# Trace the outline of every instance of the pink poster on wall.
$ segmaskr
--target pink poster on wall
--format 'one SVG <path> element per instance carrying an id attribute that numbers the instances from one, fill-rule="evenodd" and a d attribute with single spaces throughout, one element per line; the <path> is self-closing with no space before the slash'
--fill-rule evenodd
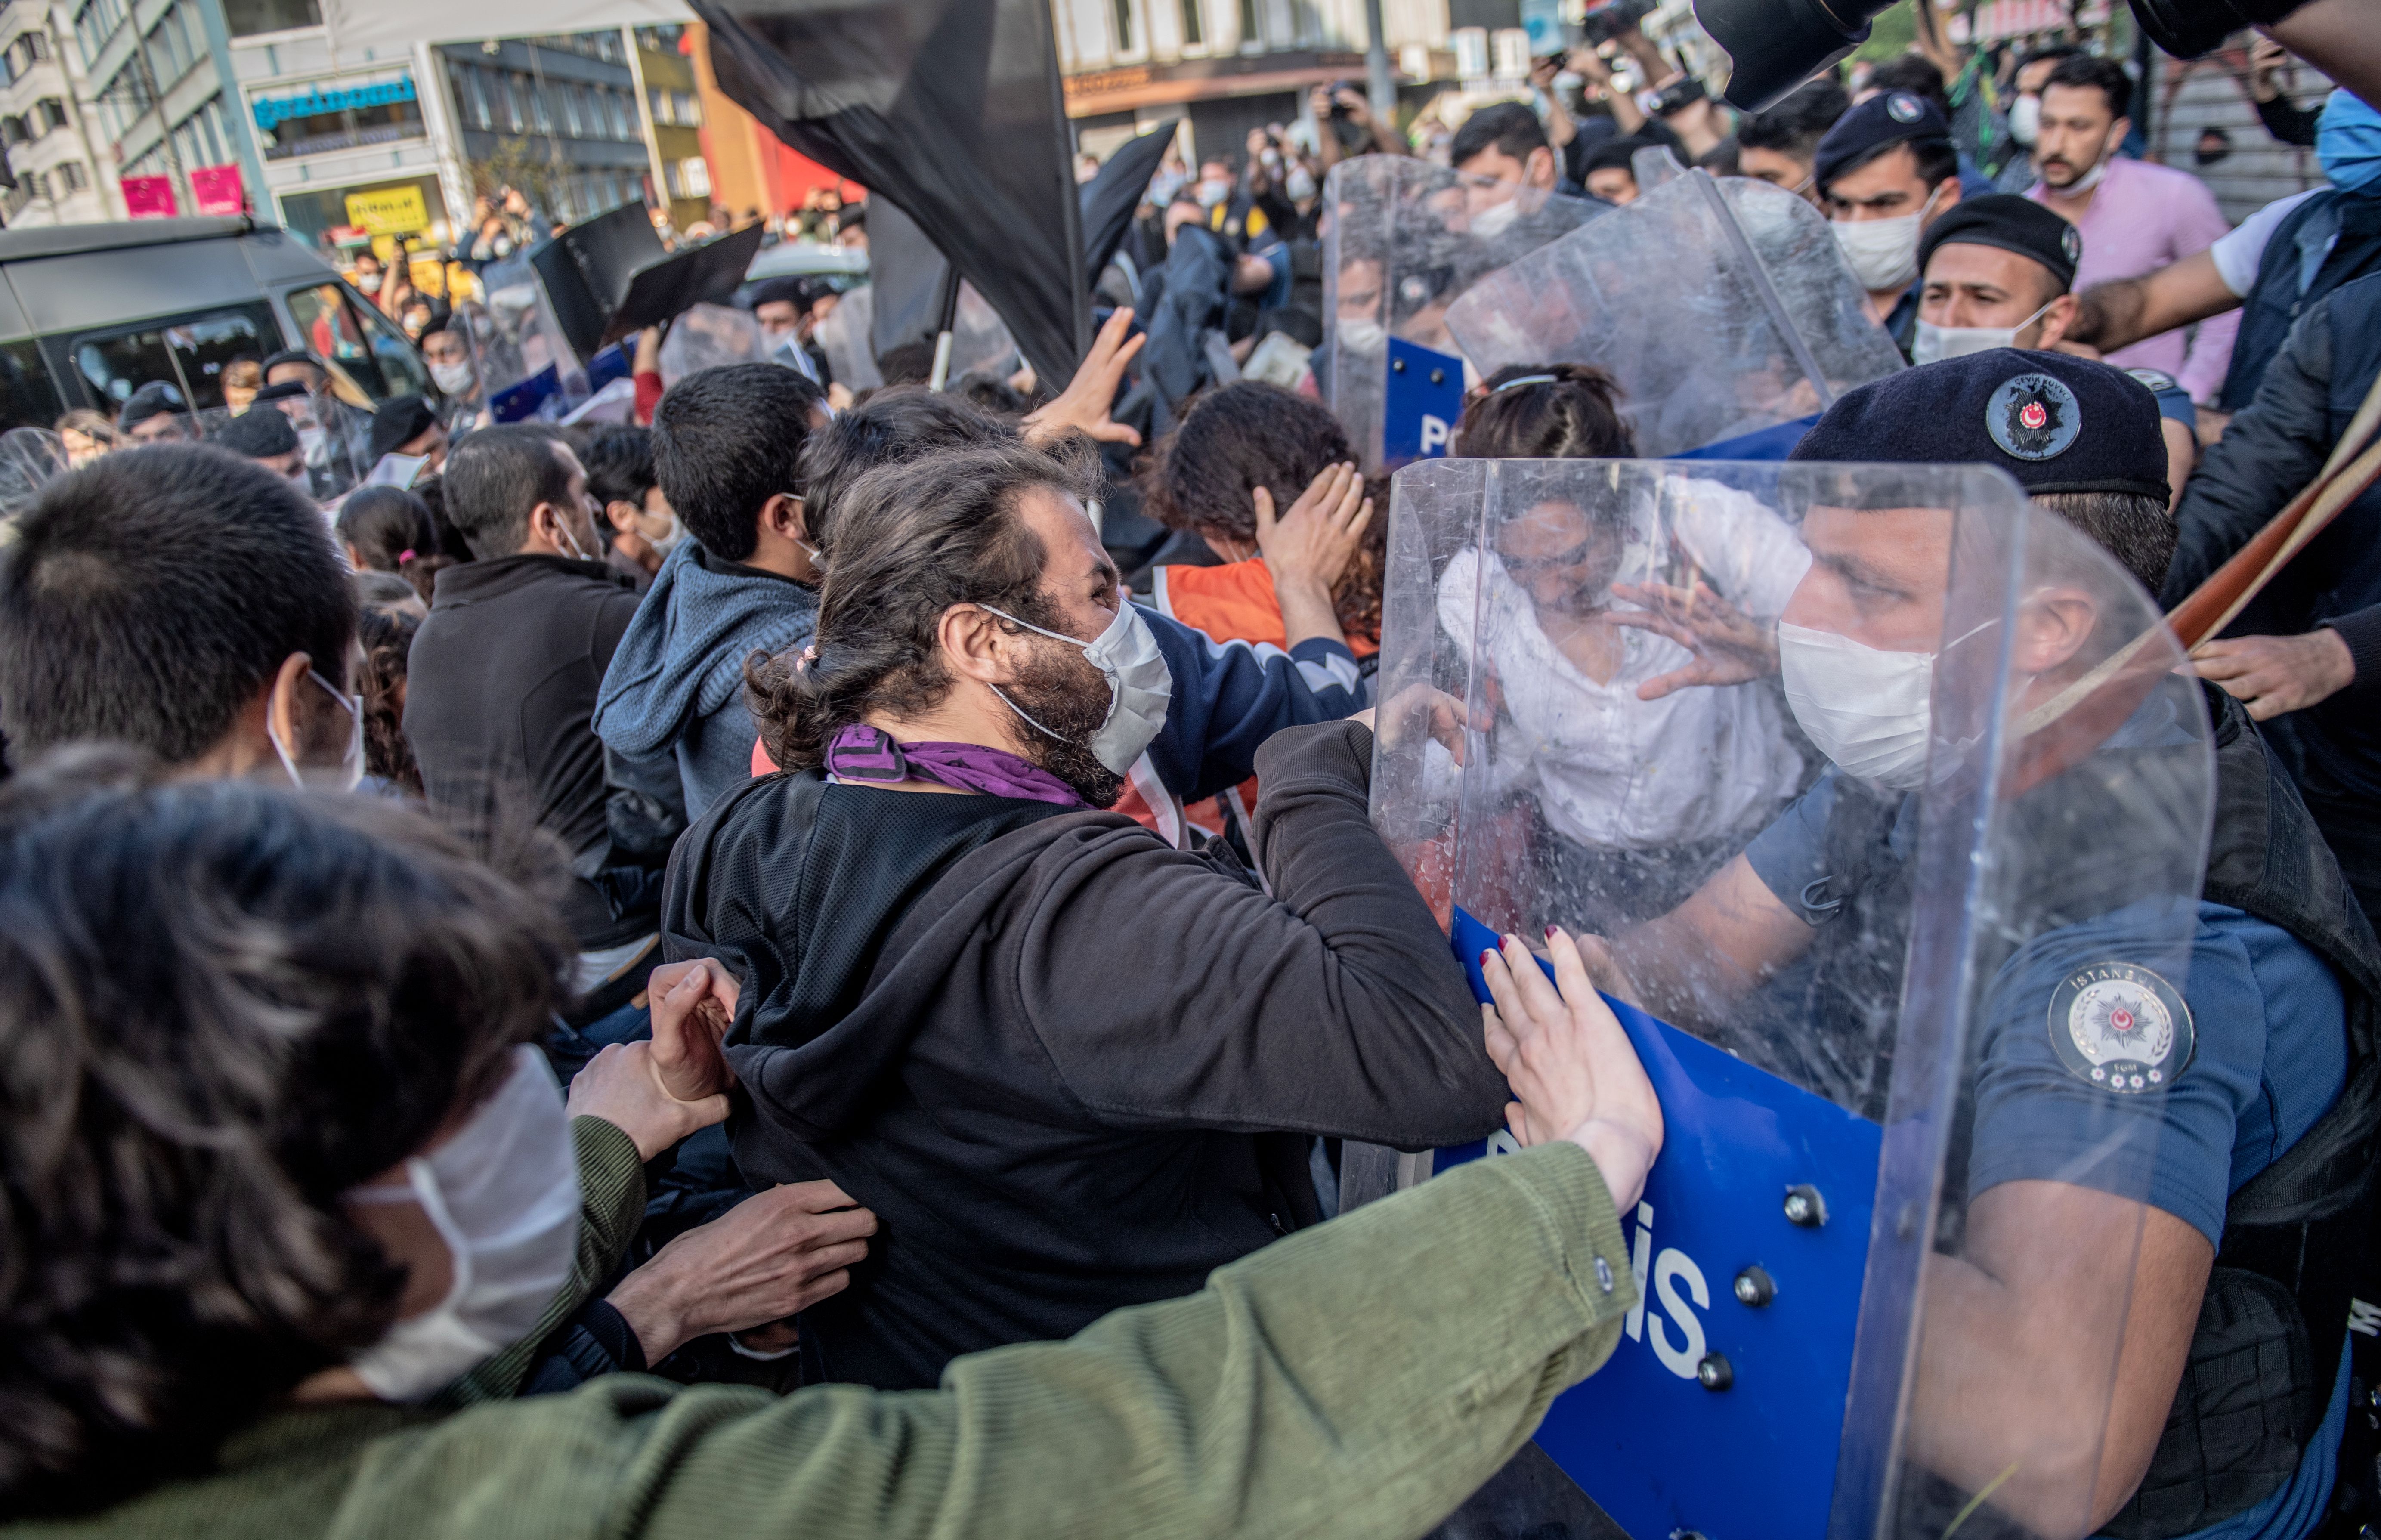
<path id="1" fill-rule="evenodd" d="M 237 215 L 246 211 L 246 200 L 240 168 L 235 164 L 196 168 L 190 171 L 189 177 L 196 212 L 199 215 Z"/>
<path id="2" fill-rule="evenodd" d="M 178 214 L 178 204 L 169 176 L 128 176 L 120 180 L 129 218 L 173 217 Z"/>

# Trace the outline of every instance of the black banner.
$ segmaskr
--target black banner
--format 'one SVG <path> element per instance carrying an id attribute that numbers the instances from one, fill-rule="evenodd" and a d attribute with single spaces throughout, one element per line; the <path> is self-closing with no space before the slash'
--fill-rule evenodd
<path id="1" fill-rule="evenodd" d="M 1081 214 L 1046 0 L 781 0 L 769 9 L 745 8 L 735 0 L 691 0 L 709 29 L 713 65 L 721 89 L 797 151 L 899 206 L 1001 315 L 1041 379 L 1069 380 L 1091 338 Z"/>

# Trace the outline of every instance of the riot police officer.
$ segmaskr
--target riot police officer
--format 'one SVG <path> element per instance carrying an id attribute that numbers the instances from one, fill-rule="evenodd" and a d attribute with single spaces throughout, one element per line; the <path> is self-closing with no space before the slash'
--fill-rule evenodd
<path id="1" fill-rule="evenodd" d="M 1935 1240 L 1954 1262 L 1930 1271 L 1907 1440 L 1914 1461 L 2038 1533 L 2215 1540 L 2302 1540 L 2326 1513 L 2348 1400 L 2347 1313 L 2381 1090 L 2373 1041 L 2381 953 L 2304 808 L 2237 703 L 2206 687 L 2163 676 L 2144 682 L 2088 756 L 2005 771 L 1987 801 L 2050 853 L 2017 904 L 1991 905 L 1974 971 L 1983 988 L 1946 1184 L 1964 1190 L 1963 1234 Z M 2122 638 L 2097 637 L 2110 607 L 2052 576 L 2035 581 L 2017 611 L 1955 636 L 1946 625 L 1948 574 L 1960 559 L 1949 514 L 1885 497 L 1854 509 L 1813 506 L 1801 525 L 1813 563 L 1776 627 L 1774 660 L 1797 722 L 1829 764 L 1812 787 L 1684 904 L 1611 941 L 1613 957 L 1650 1008 L 1752 1057 L 1748 1021 L 1795 1019 L 1806 1084 L 1879 1042 L 1880 959 L 1905 953 L 1918 795 L 1975 756 L 1942 722 L 1937 666 L 1959 642 L 2007 648 L 2012 715 L 2030 727 L 2053 719 Z M 2164 449 L 2153 395 L 2120 371 L 2059 355 L 1998 349 L 1904 372 L 1845 395 L 1795 449 L 1795 460 L 1996 465 L 2155 590 L 2173 546 Z M 2195 848 L 2208 817 L 2178 789 L 2214 749 L 2214 825 L 2196 901 L 2170 944 L 2159 939 L 2160 906 L 2126 884 L 2130 851 Z M 1761 671 L 1740 631 L 1676 594 L 1642 623 L 1697 650 L 1701 683 L 1740 679 Z M 2010 1425 L 2070 1400 L 2082 1404 L 2072 1430 Z M 1883 1081 L 1852 1081 L 1844 1100 L 1882 1118 Z M 2097 1376 L 2105 1400 L 2057 1392 Z"/>

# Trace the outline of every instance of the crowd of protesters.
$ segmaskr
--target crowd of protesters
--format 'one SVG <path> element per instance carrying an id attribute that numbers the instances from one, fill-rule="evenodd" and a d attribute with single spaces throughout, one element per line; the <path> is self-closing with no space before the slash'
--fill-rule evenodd
<path id="1" fill-rule="evenodd" d="M 1863 764 L 1800 694 L 1789 610 L 1854 566 L 1723 479 L 1685 478 L 1675 507 L 1591 510 L 1554 499 L 1434 562 L 1425 625 L 1472 636 L 1512 732 L 1476 770 L 1588 903 L 1481 955 L 1484 1012 L 1430 901 L 1370 816 L 1377 752 L 1483 753 L 1472 705 L 1435 692 L 1378 701 L 1396 488 L 1320 383 L 1331 170 L 1357 156 L 1413 153 L 1467 179 L 1626 208 L 1668 159 L 1807 198 L 1867 310 L 1912 366 L 1840 396 L 1793 453 L 1824 463 L 1991 464 L 2168 607 L 2189 595 L 2323 467 L 2381 368 L 2381 115 L 2343 91 L 2304 124 L 2278 92 L 2255 98 L 2276 134 L 2307 133 L 2331 182 L 2228 229 L 2200 181 L 2125 153 L 2140 81 L 2081 48 L 1885 62 L 1734 116 L 1631 25 L 1534 73 L 1532 98 L 1390 124 L 1348 86 L 1196 165 L 1169 153 L 1097 291 L 1105 320 L 1071 381 L 1003 368 L 931 387 L 888 351 L 867 386 L 836 376 L 836 281 L 754 285 L 742 361 L 673 373 L 658 329 L 628 343 L 632 394 L 608 420 L 497 422 L 470 326 L 367 254 L 355 281 L 416 343 L 437 390 L 366 405 L 318 351 L 237 361 L 212 416 L 161 380 L 56 424 L 64 465 L 0 526 L 0 1529 L 117 1535 L 1227 1533 L 1419 1536 L 1486 1483 L 1634 1326 L 1647 1274 L 1622 1237 L 1665 1138 L 1664 1108 L 1599 984 L 1691 1022 L 1715 997 L 1651 948 L 1679 935 L 1759 982 L 1810 965 L 1828 798 Z M 2160 1441 L 2233 1196 L 2359 1085 L 2381 968 L 2365 914 L 2381 911 L 2381 494 L 2370 494 L 2195 660 L 2228 739 L 2272 745 L 2217 814 L 2198 992 L 2237 986 L 2199 1040 L 2242 1105 L 2183 1115 L 2142 1244 L 2176 1286 L 2116 1321 L 1991 1251 L 2057 1219 L 2021 1201 L 1974 1242 L 2024 1333 L 2003 1370 L 2041 1381 L 2095 1339 L 2155 1361 L 2081 1473 L 2026 1470 L 1996 1500 L 2019 1520 L 2083 1505 L 2094 1534 L 2170 1468 Z M 1630 403 L 1606 370 L 1550 359 L 1471 381 L 1447 453 L 1534 467 L 1637 458 Z M 1342 1215 L 1348 1150 L 1448 1147 L 1500 1135 L 1517 1149 Z M 2307 1540 L 2332 1485 L 2327 1363 L 2259 1540 Z M 2080 411 L 2073 446 L 2038 456 L 1982 436 L 1980 401 L 2021 377 Z M 2000 1429 L 1918 1407 L 1912 1448 L 1974 1488 L 2004 1463 Z M 2218 874 L 2267 838 L 2331 906 L 2216 902 Z M 512 192 L 485 205 L 464 254 L 501 262 L 553 230 Z M 1661 539 L 1697 550 L 1694 617 L 1623 559 Z M 788 220 L 804 237 L 864 242 L 864 216 L 826 194 Z"/>

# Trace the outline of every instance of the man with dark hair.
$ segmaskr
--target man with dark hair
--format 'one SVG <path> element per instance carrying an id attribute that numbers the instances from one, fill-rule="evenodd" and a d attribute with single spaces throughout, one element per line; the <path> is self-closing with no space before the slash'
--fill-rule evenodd
<path id="1" fill-rule="evenodd" d="M 320 510 L 283 475 L 214 448 L 175 446 L 113 454 L 49 483 L 0 549 L 0 726 L 16 762 L 67 740 L 100 739 L 131 743 L 191 775 L 353 778 L 362 771 L 358 720 L 347 691 L 356 610 Z"/>
<path id="2" fill-rule="evenodd" d="M 727 1061 L 752 1110 L 733 1131 L 748 1180 L 824 1175 L 883 1219 L 885 1241 L 840 1307 L 804 1315 L 805 1376 L 903 1388 L 933 1387 L 955 1355 L 996 1345 L 1068 1337 L 1108 1309 L 1192 1290 L 1210 1270 L 1320 1218 L 1308 1135 L 1342 1136 L 1413 1148 L 1477 1135 L 1494 1123 L 1502 1091 L 1480 1045 L 1480 1018 L 1425 902 L 1366 819 L 1372 733 L 1359 723 L 1324 724 L 1276 736 L 1259 754 L 1258 855 L 1269 890 L 1232 861 L 1188 856 L 1107 808 L 1169 714 L 1170 670 L 1081 505 L 1091 485 L 1079 471 L 1012 440 L 880 469 L 849 492 L 830 556 L 815 644 L 757 668 L 753 693 L 773 755 L 791 772 L 748 782 L 687 833 L 672 862 L 665 920 L 672 956 L 715 956 L 741 979 Z"/>
<path id="3" fill-rule="evenodd" d="M 409 394 L 389 398 L 374 412 L 368 439 L 367 471 L 387 455 L 427 458 L 424 473 L 438 473 L 444 467 L 450 437 L 444 423 L 422 396 Z"/>
<path id="4" fill-rule="evenodd" d="M 2143 275 L 2209 249 L 2230 230 L 2205 183 L 2187 172 L 2118 154 L 2131 125 L 2131 82 L 2117 62 L 2079 54 L 2058 60 L 2045 79 L 2034 160 L 2040 178 L 2026 194 L 2076 226 L 2084 242 L 2076 282 L 2082 287 Z M 2103 355 L 2119 367 L 2151 368 L 2173 376 L 2196 400 L 2212 402 L 2226 375 L 2239 317 L 2228 314 L 2209 318 L 2190 336 L 2179 329 L 2148 336 Z"/>
<path id="5" fill-rule="evenodd" d="M 812 329 L 824 314 L 819 301 L 836 297 L 822 280 L 807 277 L 787 277 L 763 282 L 752 291 L 752 312 L 762 333 L 763 355 L 771 361 L 789 366 L 823 385 L 829 378 L 824 349 L 813 341 Z"/>
<path id="6" fill-rule="evenodd" d="M 1460 174 L 1577 196 L 1580 189 L 1561 177 L 1561 164 L 1534 112 L 1523 104 L 1508 102 L 1484 107 L 1471 115 L 1454 135 L 1449 148 L 1450 165 Z"/>
<path id="7" fill-rule="evenodd" d="M 1653 141 L 1630 137 L 1611 138 L 1592 149 L 1581 161 L 1587 194 L 1621 207 L 1634 202 L 1642 194 L 1634 171 L 1634 156 L 1642 150 L 1656 147 Z"/>
<path id="8" fill-rule="evenodd" d="M 589 1022 L 625 1006 L 643 977 L 653 938 L 654 873 L 666 849 L 642 849 L 616 829 L 611 813 L 615 788 L 591 722 L 604 673 L 638 605 L 632 585 L 604 564 L 584 470 L 553 430 L 512 424 L 482 430 L 455 446 L 442 477 L 446 512 L 477 559 L 444 570 L 410 652 L 404 722 L 432 807 L 477 835 L 493 837 L 511 823 L 531 821 L 560 838 L 571 853 L 575 880 L 562 905 L 580 949 L 575 985 L 587 998 L 577 1020 Z"/>
<path id="9" fill-rule="evenodd" d="M 1817 202 L 1813 168 L 1819 141 L 1850 106 L 1849 94 L 1835 80 L 1823 79 L 1807 82 L 1765 112 L 1750 116 L 1738 128 L 1741 174 L 1767 182 Z"/>
<path id="10" fill-rule="evenodd" d="M 271 353 L 262 361 L 263 382 L 267 386 L 295 381 L 311 393 L 321 390 L 329 381 L 328 373 L 313 356 L 303 349 L 292 348 Z"/>
<path id="11" fill-rule="evenodd" d="M 651 428 L 627 424 L 602 430 L 588 437 L 580 450 L 591 495 L 603 508 L 611 532 L 606 559 L 614 568 L 629 577 L 641 595 L 686 532 L 657 482 Z"/>
<path id="12" fill-rule="evenodd" d="M 809 436 L 827 424 L 823 395 L 809 378 L 772 362 L 702 370 L 681 380 L 662 397 L 652 428 L 653 471 L 663 496 L 690 534 L 660 567 L 604 679 L 592 724 L 607 748 L 630 763 L 673 761 L 687 816 L 699 818 L 717 797 L 750 776 L 755 728 L 744 703 L 743 669 L 748 656 L 798 647 L 808 640 L 816 618 L 817 547 L 807 527 L 800 458 Z"/>
<path id="13" fill-rule="evenodd" d="M 261 464 L 306 491 L 311 485 L 301 442 L 293 423 L 284 412 L 269 409 L 250 410 L 234 419 L 218 433 L 214 442 L 221 448 Z"/>
<path id="14" fill-rule="evenodd" d="M 1824 137 L 1814 153 L 1813 179 L 1842 255 L 1867 295 L 1869 310 L 1907 356 L 1912 344 L 1918 308 L 1919 241 L 1925 226 L 1955 207 L 1962 195 L 1956 155 L 1941 109 L 1921 96 L 1899 91 L 1876 95 L 1850 108 Z"/>
<path id="15" fill-rule="evenodd" d="M 2036 180 L 2031 153 L 2039 138 L 2042 92 L 2050 72 L 2059 61 L 2083 53 L 2077 44 L 2061 43 L 2046 44 L 2022 56 L 2010 80 L 2012 93 L 2007 112 L 2009 137 L 2017 150 L 1995 175 L 1996 190 L 2021 193 Z"/>

